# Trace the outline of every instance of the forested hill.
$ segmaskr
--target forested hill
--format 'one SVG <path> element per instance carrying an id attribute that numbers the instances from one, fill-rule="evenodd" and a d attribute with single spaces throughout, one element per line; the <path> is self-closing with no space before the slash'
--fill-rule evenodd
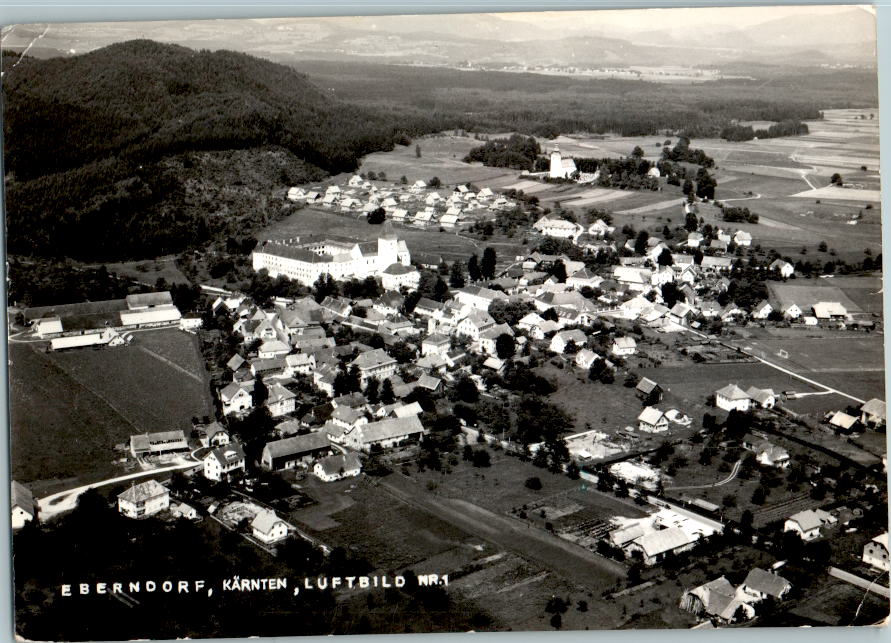
<path id="1" fill-rule="evenodd" d="M 110 156 L 152 158 L 188 150 L 241 148 L 276 143 L 327 171 L 352 170 L 359 155 L 391 147 L 395 139 L 408 136 L 415 132 L 397 131 L 395 118 L 330 99 L 304 76 L 290 68 L 232 51 L 195 51 L 179 46 L 140 40 L 112 45 L 81 56 L 45 60 L 27 59 L 5 73 L 7 169 L 19 180 L 74 168 Z"/>
<path id="2" fill-rule="evenodd" d="M 77 57 L 42 60 L 24 58 L 15 67 L 4 65 L 7 214 L 7 248 L 11 254 L 72 258 L 91 261 L 127 260 L 180 252 L 235 233 L 244 234 L 282 208 L 268 197 L 285 185 L 314 180 L 322 174 L 353 170 L 363 154 L 387 149 L 431 128 L 422 117 L 400 118 L 390 110 L 355 106 L 330 97 L 294 69 L 243 54 L 226 51 L 210 52 L 140 40 L 117 44 Z"/>

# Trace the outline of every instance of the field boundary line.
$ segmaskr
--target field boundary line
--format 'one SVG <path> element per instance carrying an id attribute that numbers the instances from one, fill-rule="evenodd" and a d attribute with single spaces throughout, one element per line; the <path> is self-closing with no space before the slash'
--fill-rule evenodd
<path id="1" fill-rule="evenodd" d="M 143 346 L 137 345 L 138 349 L 155 358 L 203 385 L 204 381 L 201 377 L 190 371 L 176 364 L 167 358 Z"/>

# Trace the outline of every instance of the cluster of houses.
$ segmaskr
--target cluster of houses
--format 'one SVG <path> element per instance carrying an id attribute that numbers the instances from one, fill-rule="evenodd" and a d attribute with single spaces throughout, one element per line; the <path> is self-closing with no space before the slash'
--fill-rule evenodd
<path id="1" fill-rule="evenodd" d="M 410 185 L 381 184 L 367 180 L 359 175 L 353 175 L 344 186 L 333 184 L 324 189 L 293 187 L 286 193 L 289 200 L 342 213 L 349 213 L 367 216 L 379 209 L 383 210 L 387 219 L 424 228 L 435 225 L 445 228 L 455 228 L 468 222 L 490 219 L 499 211 L 511 210 L 518 206 L 517 202 L 486 187 L 476 192 L 467 185 L 458 185 L 451 192 L 432 188 L 424 180 L 418 180 Z"/>
<path id="2" fill-rule="evenodd" d="M 722 625 L 749 620 L 756 615 L 759 603 L 769 600 L 777 602 L 786 598 L 792 588 L 791 583 L 777 573 L 759 568 L 753 568 L 737 588 L 724 576 L 684 592 L 680 601 L 680 608 L 706 619 L 706 623 Z"/>

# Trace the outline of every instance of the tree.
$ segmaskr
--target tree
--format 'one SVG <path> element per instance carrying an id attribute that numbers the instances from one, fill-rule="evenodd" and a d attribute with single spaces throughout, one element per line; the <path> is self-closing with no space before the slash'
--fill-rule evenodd
<path id="1" fill-rule="evenodd" d="M 565 283 L 567 278 L 567 273 L 565 265 L 562 260 L 554 263 L 549 271 L 552 276 L 557 279 L 558 283 Z"/>
<path id="2" fill-rule="evenodd" d="M 483 468 L 491 466 L 491 461 L 490 456 L 487 450 L 483 449 L 478 450 L 474 451 L 473 456 L 472 463 L 474 467 Z"/>
<path id="3" fill-rule="evenodd" d="M 420 145 L 416 143 L 415 150 L 415 154 L 416 158 L 421 158 L 422 155 Z"/>
<path id="4" fill-rule="evenodd" d="M 402 175 L 399 180 L 400 184 L 405 185 L 408 183 L 408 180 L 406 176 L 404 175 Z"/>
<path id="5" fill-rule="evenodd" d="M 395 396 L 392 381 L 388 378 L 383 381 L 383 383 L 380 388 L 380 402 L 384 404 L 392 404 L 395 400 Z"/>
<path id="6" fill-rule="evenodd" d="M 632 151 L 631 153 L 631 157 L 634 158 L 639 159 L 643 157 L 644 153 L 643 149 L 639 146 L 635 146 Z"/>
<path id="7" fill-rule="evenodd" d="M 692 213 L 687 213 L 685 216 L 685 223 L 684 228 L 689 232 L 695 232 L 698 228 L 698 220 L 696 214 Z"/>
<path id="8" fill-rule="evenodd" d="M 449 285 L 453 288 L 463 288 L 466 283 L 465 279 L 464 268 L 461 262 L 455 261 L 450 268 L 449 277 Z"/>
<path id="9" fill-rule="evenodd" d="M 516 349 L 515 341 L 513 337 L 506 333 L 502 333 L 496 338 L 495 347 L 497 356 L 503 360 L 509 360 L 515 355 Z"/>
<path id="10" fill-rule="evenodd" d="M 818 251 L 821 252 L 827 252 L 828 248 L 826 241 L 821 241 L 818 246 Z"/>
<path id="11" fill-rule="evenodd" d="M 474 254 L 469 258 L 467 268 L 468 272 L 468 276 L 473 283 L 480 280 L 482 275 L 477 255 Z"/>
<path id="12" fill-rule="evenodd" d="M 434 176 L 429 180 L 428 185 L 431 188 L 436 189 L 441 187 L 442 185 L 441 181 L 438 177 Z"/>
<path id="13" fill-rule="evenodd" d="M 536 477 L 529 477 L 525 482 L 525 486 L 530 489 L 535 490 L 542 490 L 542 484 L 540 478 Z"/>
<path id="14" fill-rule="evenodd" d="M 842 176 L 838 173 L 833 173 L 830 179 L 831 184 L 835 185 L 839 185 L 839 186 L 843 184 L 843 180 Z"/>
<path id="15" fill-rule="evenodd" d="M 480 265 L 480 271 L 483 277 L 489 279 L 493 278 L 495 274 L 497 259 L 496 253 L 494 249 L 490 247 L 486 247 L 483 253 Z"/>
<path id="16" fill-rule="evenodd" d="M 657 262 L 659 266 L 673 266 L 673 259 L 671 251 L 667 248 L 664 248 L 658 257 Z"/>
<path id="17" fill-rule="evenodd" d="M 382 224 L 386 219 L 386 215 L 385 210 L 381 207 L 376 208 L 376 209 L 369 213 L 367 220 L 369 224 Z"/>
<path id="18" fill-rule="evenodd" d="M 377 404 L 379 400 L 380 383 L 377 378 L 372 377 L 368 379 L 364 393 L 365 396 L 369 403 L 373 404 Z"/>
<path id="19" fill-rule="evenodd" d="M 637 235 L 634 245 L 634 251 L 638 254 L 642 255 L 645 254 L 648 247 L 649 235 L 646 230 L 641 230 Z"/>
<path id="20" fill-rule="evenodd" d="M 254 407 L 260 407 L 264 405 L 267 400 L 269 395 L 269 391 L 263 380 L 263 375 L 258 373 L 256 376 L 254 386 L 252 393 L 252 399 Z"/>

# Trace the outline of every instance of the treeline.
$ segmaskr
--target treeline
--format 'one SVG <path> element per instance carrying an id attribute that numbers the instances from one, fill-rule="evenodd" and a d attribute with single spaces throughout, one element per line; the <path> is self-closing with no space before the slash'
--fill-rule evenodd
<path id="1" fill-rule="evenodd" d="M 747 207 L 722 207 L 722 219 L 726 222 L 740 222 L 757 224 L 759 220 L 759 216 L 755 213 L 751 213 Z"/>
<path id="2" fill-rule="evenodd" d="M 755 138 L 763 139 L 787 136 L 794 136 L 805 135 L 809 133 L 809 129 L 807 125 L 797 120 L 787 120 L 772 125 L 767 129 L 761 129 L 755 130 L 750 126 L 744 126 L 736 124 L 726 127 L 720 132 L 720 137 L 726 140 L 735 142 L 751 140 Z"/>
<path id="3" fill-rule="evenodd" d="M 487 166 L 494 167 L 502 167 L 520 170 L 531 170 L 541 150 L 540 145 L 534 137 L 527 137 L 517 134 L 513 134 L 507 139 L 501 139 L 489 140 L 481 146 L 473 148 L 464 158 L 464 162 L 480 162 Z"/>
<path id="4" fill-rule="evenodd" d="M 575 160 L 577 170 L 582 173 L 599 173 L 596 183 L 602 187 L 610 187 L 623 189 L 646 190 L 657 190 L 659 186 L 658 178 L 647 175 L 655 165 L 643 158 L 643 150 L 636 146 L 630 156 L 622 158 L 580 158 Z"/>
<path id="5" fill-rule="evenodd" d="M 736 121 L 771 121 L 820 119 L 820 109 L 839 107 L 871 107 L 878 101 L 874 73 L 856 70 L 829 70 L 804 73 L 800 70 L 783 74 L 771 69 L 771 83 L 763 86 L 764 79 L 726 79 L 694 85 L 671 85 L 632 80 L 567 78 L 528 73 L 477 72 L 350 62 L 300 61 L 293 64 L 320 86 L 332 88 L 339 98 L 370 107 L 394 110 L 410 118 L 425 117 L 439 121 L 438 130 L 463 129 L 470 132 L 517 131 L 549 138 L 568 132 L 616 133 L 626 136 L 651 135 L 682 132 L 693 138 L 718 136 L 722 129 Z"/>

